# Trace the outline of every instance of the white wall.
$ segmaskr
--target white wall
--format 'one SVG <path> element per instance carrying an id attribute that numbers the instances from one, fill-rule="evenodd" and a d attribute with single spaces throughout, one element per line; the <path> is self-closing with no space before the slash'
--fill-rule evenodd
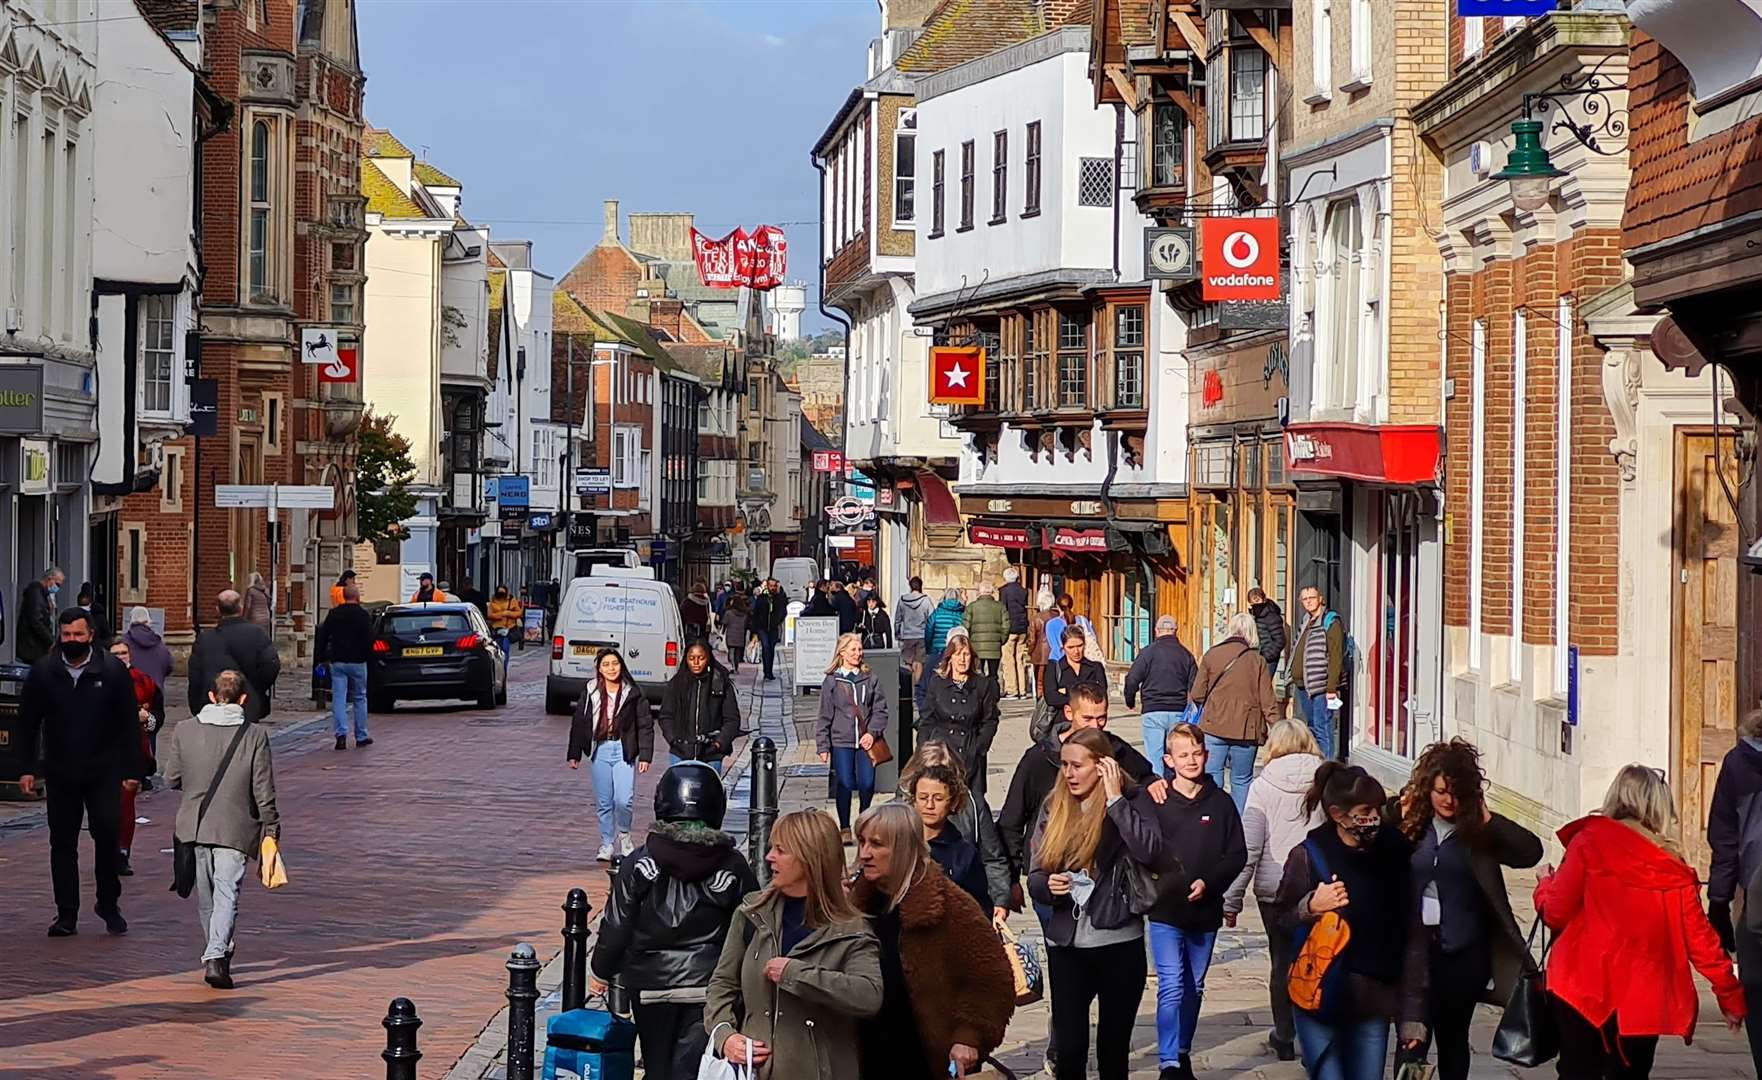
<path id="1" fill-rule="evenodd" d="M 478 250 L 477 256 L 452 258 L 444 262 L 442 272 L 442 304 L 463 318 L 463 324 L 442 325 L 441 370 L 446 375 L 467 378 L 485 378 L 487 373 L 488 255 L 488 231 L 481 229 L 459 229 L 454 232 L 455 244 Z"/>
<path id="2" fill-rule="evenodd" d="M 433 486 L 440 483 L 439 441 L 441 428 L 438 383 L 440 239 L 432 236 L 394 236 L 370 225 L 365 257 L 367 280 L 364 286 L 365 321 L 362 348 L 372 359 L 362 372 L 364 401 L 378 414 L 396 416 L 396 430 L 411 441 L 416 485 Z"/>
<path id="3" fill-rule="evenodd" d="M 134 17 L 99 21 L 98 80 L 94 102 L 93 272 L 96 277 L 129 282 L 178 283 L 194 261 L 192 208 L 194 184 L 193 74 L 179 61 L 169 45 L 136 12 Z"/>

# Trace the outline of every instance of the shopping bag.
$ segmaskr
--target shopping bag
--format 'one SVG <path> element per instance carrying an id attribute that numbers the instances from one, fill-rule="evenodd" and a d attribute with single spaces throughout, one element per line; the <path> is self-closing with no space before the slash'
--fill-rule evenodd
<path id="1" fill-rule="evenodd" d="M 1493 1039 L 1492 1052 L 1496 1059 L 1527 1068 L 1537 1067 L 1553 1059 L 1559 1050 L 1558 1032 L 1546 989 L 1545 969 L 1537 967 L 1522 973 L 1507 1004 Z M 1526 944 L 1526 956 L 1534 945 L 1537 934 L 1543 925 L 1538 914 Z M 1545 963 L 1548 941 L 1544 934 L 1542 954 Z"/>
<path id="2" fill-rule="evenodd" d="M 272 890 L 286 885 L 288 881 L 285 864 L 279 849 L 278 841 L 272 836 L 266 836 L 262 839 L 259 856 L 260 879 L 265 887 Z"/>
<path id="3" fill-rule="evenodd" d="M 728 1034 L 734 1033 L 731 1025 L 721 1023 L 711 1034 L 709 1045 L 700 1059 L 697 1080 L 752 1080 L 751 1066 L 733 1064 L 719 1055 L 720 1048 L 719 1039 L 726 1039 Z"/>
<path id="4" fill-rule="evenodd" d="M 998 925 L 998 932 L 1003 943 L 1006 956 L 1012 971 L 1016 1007 L 1037 1003 L 1043 997 L 1043 977 L 1041 965 L 1031 945 L 1023 943 L 1006 925 Z"/>

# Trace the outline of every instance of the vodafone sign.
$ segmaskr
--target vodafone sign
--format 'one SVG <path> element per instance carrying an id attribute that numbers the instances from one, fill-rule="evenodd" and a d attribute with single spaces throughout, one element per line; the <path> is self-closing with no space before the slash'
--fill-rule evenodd
<path id="1" fill-rule="evenodd" d="M 1202 255 L 1202 298 L 1206 301 L 1257 300 L 1276 300 L 1280 299 L 1278 222 L 1276 218 L 1241 218 L 1209 217 L 1201 219 L 1200 228 Z"/>

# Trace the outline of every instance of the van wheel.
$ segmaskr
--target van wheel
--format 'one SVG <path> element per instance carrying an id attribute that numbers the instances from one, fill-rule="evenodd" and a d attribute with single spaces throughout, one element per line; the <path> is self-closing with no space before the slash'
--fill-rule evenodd
<path id="1" fill-rule="evenodd" d="M 545 701 L 545 710 L 548 715 L 564 715 L 570 712 L 569 704 L 566 698 L 555 694 L 547 694 Z"/>
<path id="2" fill-rule="evenodd" d="M 507 705 L 508 699 L 508 691 L 505 683 L 495 694 L 495 705 L 499 707 Z"/>

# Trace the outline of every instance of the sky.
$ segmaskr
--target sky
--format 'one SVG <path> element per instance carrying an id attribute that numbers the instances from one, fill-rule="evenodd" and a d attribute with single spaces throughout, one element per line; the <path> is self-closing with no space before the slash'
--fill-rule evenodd
<path id="1" fill-rule="evenodd" d="M 535 267 L 560 278 L 602 234 L 602 200 L 616 197 L 622 211 L 694 211 L 700 231 L 718 237 L 741 225 L 782 224 L 789 233 L 791 278 L 811 285 L 804 331 L 831 325 L 817 313 L 818 179 L 808 152 L 850 90 L 863 80 L 867 42 L 879 31 L 875 0 L 358 0 L 358 27 L 369 123 L 392 131 L 405 145 L 463 183 L 463 215 L 498 239 L 533 239 Z"/>

